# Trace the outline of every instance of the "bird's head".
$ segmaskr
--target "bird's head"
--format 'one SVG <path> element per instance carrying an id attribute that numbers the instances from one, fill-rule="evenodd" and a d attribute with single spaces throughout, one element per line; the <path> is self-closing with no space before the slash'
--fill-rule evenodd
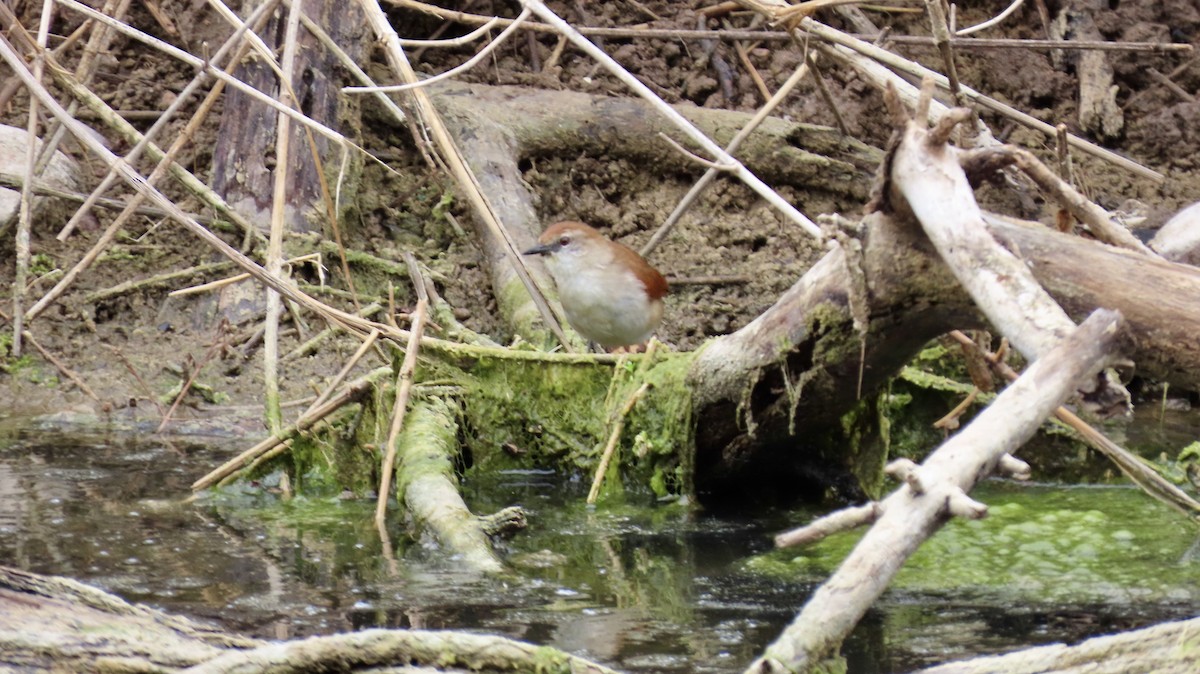
<path id="1" fill-rule="evenodd" d="M 588 264 L 589 260 L 597 260 L 608 257 L 605 253 L 606 249 L 613 244 L 595 229 L 583 223 L 574 221 L 565 221 L 551 225 L 539 237 L 537 245 L 525 251 L 526 256 L 533 254 L 545 256 L 554 266 L 566 271 L 579 268 Z"/>

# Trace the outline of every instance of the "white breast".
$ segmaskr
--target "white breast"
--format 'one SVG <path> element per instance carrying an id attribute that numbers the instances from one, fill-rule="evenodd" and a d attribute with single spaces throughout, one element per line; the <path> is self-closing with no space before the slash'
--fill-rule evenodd
<path id="1" fill-rule="evenodd" d="M 607 348 L 639 344 L 647 341 L 662 318 L 662 302 L 649 299 L 640 280 L 630 270 L 612 264 L 610 259 L 603 264 L 575 265 L 551 257 L 547 262 L 548 268 L 555 279 L 564 310 L 572 327 L 583 336 Z"/>

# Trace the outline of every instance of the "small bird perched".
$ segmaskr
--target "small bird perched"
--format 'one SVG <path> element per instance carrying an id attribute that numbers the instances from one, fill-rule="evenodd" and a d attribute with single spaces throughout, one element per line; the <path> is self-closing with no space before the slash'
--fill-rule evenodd
<path id="1" fill-rule="evenodd" d="M 648 340 L 661 321 L 664 297 L 668 288 L 666 279 L 637 253 L 623 244 L 612 241 L 588 225 L 574 221 L 557 222 L 547 228 L 538 239 L 539 245 L 523 252 L 527 255 L 534 254 L 545 256 L 546 265 L 558 288 L 560 298 L 569 323 L 581 335 L 609 350 L 640 345 Z"/>

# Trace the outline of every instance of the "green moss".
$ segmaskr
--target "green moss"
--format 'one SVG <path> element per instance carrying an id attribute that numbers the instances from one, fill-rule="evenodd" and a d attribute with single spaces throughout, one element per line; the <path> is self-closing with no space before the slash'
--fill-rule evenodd
<path id="1" fill-rule="evenodd" d="M 536 346 L 549 347 L 556 343 L 554 338 L 542 323 L 540 314 L 529 293 L 519 277 L 513 275 L 496 293 L 499 315 L 510 317 L 510 330 L 515 334 L 523 335 Z"/>
<path id="2" fill-rule="evenodd" d="M 569 658 L 562 652 L 552 648 L 543 646 L 538 648 L 533 654 L 534 670 L 537 674 L 567 674 L 571 671 Z"/>
<path id="3" fill-rule="evenodd" d="M 845 659 L 839 656 L 834 656 L 818 662 L 811 671 L 815 674 L 847 674 L 848 670 L 848 664 Z"/>
<path id="4" fill-rule="evenodd" d="M 860 487 L 869 498 L 876 499 L 882 496 L 884 485 L 884 467 L 889 457 L 890 423 L 886 411 L 886 392 L 879 395 L 859 401 L 852 410 L 842 417 L 843 446 L 848 449 L 849 466 Z"/>
<path id="5" fill-rule="evenodd" d="M 131 249 L 121 246 L 110 246 L 105 252 L 101 254 L 98 260 L 99 263 L 128 263 L 136 261 L 137 257 Z"/>
<path id="6" fill-rule="evenodd" d="M 805 317 L 808 329 L 812 336 L 817 338 L 816 343 L 817 350 L 813 357 L 815 364 L 831 363 L 858 362 L 861 349 L 861 342 L 859 336 L 851 330 L 846 319 L 848 313 L 845 307 L 832 302 L 821 302 Z M 846 326 L 840 333 L 830 333 L 827 326 Z"/>
<path id="7" fill-rule="evenodd" d="M 29 263 L 29 273 L 31 277 L 36 277 L 45 275 L 53 271 L 57 268 L 56 261 L 50 255 L 43 253 L 36 253 L 31 256 Z"/>
<path id="8" fill-rule="evenodd" d="M 207 403 L 219 405 L 227 404 L 230 399 L 228 394 L 217 390 L 207 384 L 197 381 L 191 381 L 188 390 L 188 394 L 197 396 Z M 183 385 L 188 382 L 181 379 L 177 383 L 158 397 L 159 402 L 166 405 L 171 405 L 183 390 Z"/>
<path id="9" fill-rule="evenodd" d="M 480 474 L 512 468 L 549 467 L 590 482 L 619 411 L 645 383 L 646 389 L 628 413 L 606 484 L 608 499 L 616 501 L 624 488 L 661 497 L 691 493 L 692 449 L 691 397 L 685 379 L 694 357 L 692 353 L 656 353 L 650 360 L 640 354 L 614 364 L 582 356 L 559 359 L 528 359 L 511 350 L 461 347 L 444 354 L 427 349 L 418 364 L 411 404 L 423 399 L 424 382 L 434 383 L 443 392 L 449 387 L 460 392 L 456 399 L 462 407 L 457 432 L 465 451 L 465 464 Z M 386 439 L 394 400 L 393 377 L 385 377 L 366 401 L 344 411 L 338 421 L 296 441 L 286 465 L 298 484 L 324 491 L 348 489 L 359 495 L 375 487 L 382 448 Z M 264 467 L 259 474 L 280 468 L 277 462 Z"/>
<path id="10" fill-rule="evenodd" d="M 691 430 L 690 394 L 683 382 L 692 359 L 691 354 L 658 354 L 648 366 L 643 357 L 634 357 L 617 367 L 599 363 L 556 363 L 523 361 L 501 358 L 480 358 L 465 368 L 468 378 L 464 381 L 464 438 L 476 468 L 483 472 L 533 465 L 553 468 L 590 478 L 619 411 L 644 382 L 650 385 L 627 415 L 618 450 L 607 481 L 611 497 L 620 491 L 621 483 L 661 495 L 690 492 Z"/>
<path id="11" fill-rule="evenodd" d="M 610 418 L 645 381 L 651 385 L 631 410 L 626 422 L 624 437 L 633 437 L 633 453 L 622 465 L 623 469 L 630 470 L 632 478 L 637 484 L 649 486 L 657 496 L 693 493 L 691 481 L 694 449 L 691 393 L 685 381 L 695 357 L 689 353 L 660 355 L 643 373 L 640 368 L 618 384 L 609 406 Z"/>
<path id="12" fill-rule="evenodd" d="M 454 203 L 454 192 L 450 190 L 444 190 L 440 198 L 437 203 L 433 206 L 431 214 L 434 220 L 444 220 L 446 216 L 450 211 Z"/>
<path id="13" fill-rule="evenodd" d="M 399 306 L 409 305 L 413 300 L 407 267 L 403 261 L 395 260 L 353 249 L 345 249 L 345 257 L 354 278 L 355 290 L 362 296 L 388 297 L 392 295 Z M 325 258 L 325 266 L 340 270 L 341 266 L 339 261 L 341 252 L 335 242 L 322 240 L 306 247 L 296 246 L 296 249 L 289 249 L 289 255 L 296 256 L 315 251 L 320 252 Z M 293 246 L 300 239 L 292 239 Z"/>
<path id="14" fill-rule="evenodd" d="M 263 479 L 284 470 L 290 475 L 295 493 L 315 498 L 332 496 L 347 493 L 362 498 L 377 489 L 380 459 L 379 447 L 386 436 L 387 414 L 382 417 L 384 426 L 382 430 L 377 426 L 380 417 L 377 413 L 379 402 L 391 391 L 391 387 L 377 387 L 375 394 L 362 403 L 348 405 L 331 417 L 328 423 L 293 439 L 289 451 L 261 464 L 249 475 L 249 479 Z"/>
<path id="15" fill-rule="evenodd" d="M 36 381 L 35 377 L 40 377 L 38 363 L 28 352 L 17 358 L 12 358 L 13 335 L 11 331 L 0 332 L 0 371 L 14 376 L 21 375 L 26 377 L 31 381 Z"/>
<path id="16" fill-rule="evenodd" d="M 603 421 L 595 411 L 596 400 L 602 400 L 606 389 L 609 370 L 607 366 L 572 365 L 549 363 L 534 363 L 496 358 L 483 358 L 474 362 L 466 371 L 468 377 L 459 380 L 466 386 L 466 443 L 477 466 L 488 470 L 526 465 L 577 467 L 592 465 L 599 450 L 599 438 L 603 430 Z M 519 458 L 504 450 L 505 446 L 518 449 Z"/>
<path id="17" fill-rule="evenodd" d="M 406 416 L 403 431 L 397 440 L 398 454 L 397 458 L 398 464 L 396 487 L 397 500 L 402 501 L 409 485 L 414 481 L 432 475 L 442 475 L 454 480 L 454 468 L 451 457 L 435 448 L 446 447 L 448 436 L 451 442 L 456 432 L 452 425 L 457 417 L 458 407 L 441 398 L 429 398 L 412 405 Z"/>
<path id="18" fill-rule="evenodd" d="M 901 370 L 900 378 L 912 384 L 926 389 L 957 394 L 964 396 L 972 392 L 975 388 L 969 380 L 962 381 L 936 373 L 932 371 L 913 366 L 907 366 Z M 981 403 L 987 403 L 994 399 L 995 394 L 989 393 L 982 393 L 979 399 Z"/>

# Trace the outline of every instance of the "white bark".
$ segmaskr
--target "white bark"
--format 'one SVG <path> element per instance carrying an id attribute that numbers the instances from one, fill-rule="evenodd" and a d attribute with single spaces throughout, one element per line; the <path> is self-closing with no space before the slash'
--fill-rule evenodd
<path id="1" fill-rule="evenodd" d="M 811 671 L 825 658 L 833 654 L 875 600 L 882 594 L 907 558 L 948 520 L 952 508 L 979 515 L 978 508 L 964 501 L 965 495 L 976 483 L 994 471 L 1001 458 L 1024 444 L 1053 410 L 1069 397 L 1078 383 L 1101 369 L 1116 339 L 1120 314 L 1100 309 L 1057 346 L 1037 361 L 970 424 L 931 454 L 919 468 L 923 493 L 918 494 L 906 483 L 882 502 L 883 513 L 830 579 L 819 588 L 785 632 L 746 671 L 751 673 Z"/>
<path id="2" fill-rule="evenodd" d="M 987 231 L 983 216 L 953 148 L 929 143 L 930 133 L 921 121 L 909 124 L 894 157 L 891 172 L 892 187 L 903 198 L 956 278 L 995 327 L 1029 360 L 1034 360 L 1058 343 L 1074 327 L 1071 319 L 1037 281 L 1023 262 L 996 242 Z"/>

